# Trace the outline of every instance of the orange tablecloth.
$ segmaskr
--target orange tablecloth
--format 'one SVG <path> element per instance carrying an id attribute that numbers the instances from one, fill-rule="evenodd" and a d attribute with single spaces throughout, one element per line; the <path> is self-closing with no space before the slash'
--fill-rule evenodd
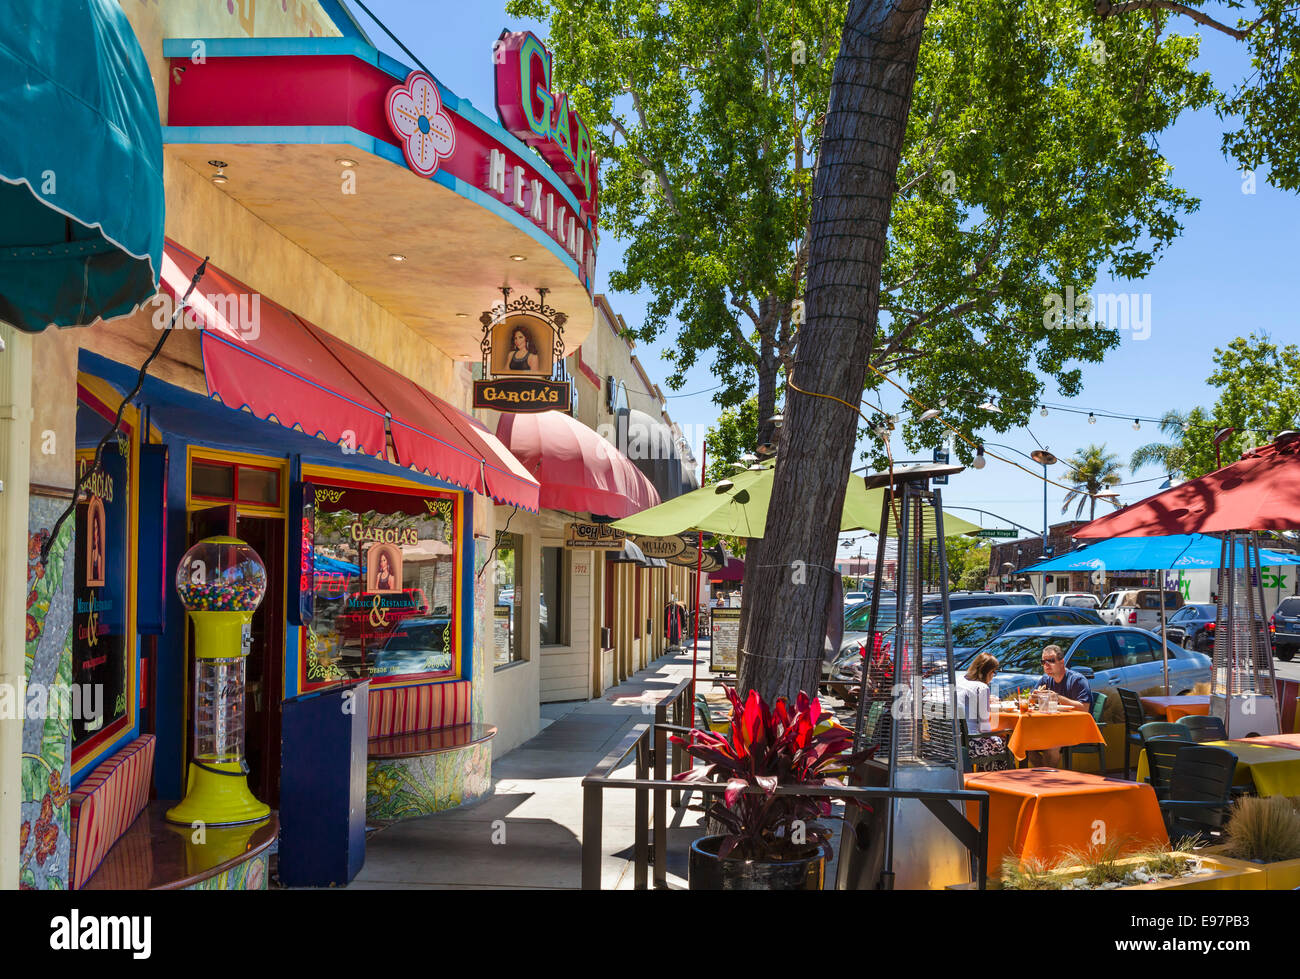
<path id="1" fill-rule="evenodd" d="M 1258 744 L 1274 747 L 1286 748 L 1300 751 L 1300 734 L 1281 734 L 1277 735 L 1260 736 L 1249 738 L 1238 739 L 1241 743 Z"/>
<path id="2" fill-rule="evenodd" d="M 988 866 L 995 876 L 1005 855 L 1057 864 L 1070 850 L 1086 851 L 1107 842 L 1120 841 L 1125 853 L 1168 843 L 1164 822 L 1152 787 L 1085 773 L 1053 769 L 1018 769 L 965 775 L 965 788 L 988 791 L 990 798 Z M 978 805 L 967 804 L 968 819 L 978 823 Z"/>
<path id="3" fill-rule="evenodd" d="M 1185 715 L 1209 715 L 1209 695 L 1184 695 L 1182 696 L 1153 696 L 1140 698 L 1143 706 L 1150 713 L 1174 723 Z"/>
<path id="4" fill-rule="evenodd" d="M 1104 738 L 1094 719 L 1087 711 L 1071 710 L 1054 713 L 1031 712 L 1027 714 L 1013 712 L 992 714 L 990 719 L 994 730 L 1013 730 L 1008 739 L 1008 747 L 1017 759 L 1023 760 L 1029 750 L 1044 750 L 1087 743 L 1104 743 Z"/>

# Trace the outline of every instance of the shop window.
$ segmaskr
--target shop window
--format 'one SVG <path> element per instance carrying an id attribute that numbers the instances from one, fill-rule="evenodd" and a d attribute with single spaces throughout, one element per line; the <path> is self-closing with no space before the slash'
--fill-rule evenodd
<path id="1" fill-rule="evenodd" d="M 435 492 L 412 493 L 313 483 L 306 485 L 303 532 L 313 595 L 312 616 L 305 633 L 304 688 L 354 678 L 448 678 L 460 675 L 458 617 L 461 516 L 456 495 Z"/>
<path id="2" fill-rule="evenodd" d="M 539 625 L 541 645 L 560 645 L 566 641 L 566 597 L 567 557 L 565 549 L 560 547 L 543 547 L 541 559 L 541 579 Z"/>
<path id="3" fill-rule="evenodd" d="M 496 555 L 494 616 L 495 666 L 500 667 L 524 660 L 521 621 L 523 597 L 522 578 L 520 563 L 523 559 L 523 540 L 522 535 L 499 533 Z"/>
<path id="4" fill-rule="evenodd" d="M 251 505 L 279 508 L 281 503 L 280 469 L 237 463 L 196 458 L 191 465 L 191 496 L 196 499 L 239 503 Z"/>
<path id="5" fill-rule="evenodd" d="M 134 455 L 132 427 L 123 420 L 120 438 L 109 441 L 75 508 L 75 532 L 71 557 L 74 571 L 70 707 L 74 761 L 94 754 L 131 725 L 134 703 L 134 634 L 130 618 L 131 546 L 131 465 Z M 114 413 L 90 394 L 80 389 L 77 410 L 77 477 L 94 467 L 94 447 L 109 430 Z"/>

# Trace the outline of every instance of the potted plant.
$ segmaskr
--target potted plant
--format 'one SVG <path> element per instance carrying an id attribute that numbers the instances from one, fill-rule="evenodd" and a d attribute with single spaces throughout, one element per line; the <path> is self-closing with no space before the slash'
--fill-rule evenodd
<path id="1" fill-rule="evenodd" d="M 689 886 L 699 890 L 728 889 L 782 890 L 821 889 L 824 879 L 825 861 L 830 852 L 828 831 L 814 824 L 818 818 L 832 815 L 829 797 L 776 793 L 777 786 L 841 786 L 836 774 L 871 754 L 870 750 L 853 757 L 842 754 L 852 745 L 852 734 L 840 726 L 819 727 L 830 712 L 823 712 L 819 701 L 800 692 L 792 709 L 783 697 L 771 708 L 752 690 L 743 705 L 734 690 L 727 689 L 732 703 L 732 722 L 726 735 L 694 730 L 688 739 L 672 738 L 706 765 L 678 775 L 677 780 L 691 782 L 726 780 L 726 793 L 700 807 L 722 832 L 696 840 L 689 851 Z"/>
<path id="2" fill-rule="evenodd" d="M 1266 889 L 1293 889 L 1300 886 L 1300 815 L 1291 799 L 1281 796 L 1259 797 L 1246 795 L 1235 804 L 1225 829 L 1226 842 L 1215 848 L 1216 853 L 1231 863 L 1264 871 Z"/>

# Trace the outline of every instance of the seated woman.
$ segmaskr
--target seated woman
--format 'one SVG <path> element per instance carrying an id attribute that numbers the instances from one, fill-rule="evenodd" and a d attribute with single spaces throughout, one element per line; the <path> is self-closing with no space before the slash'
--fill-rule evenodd
<path id="1" fill-rule="evenodd" d="M 1003 770 L 1010 767 L 1005 758 L 1006 744 L 1000 736 L 992 734 L 989 681 L 997 671 L 1000 662 L 990 653 L 980 653 L 973 661 L 964 676 L 957 679 L 958 712 L 967 719 L 969 733 L 968 748 L 971 764 L 983 771 Z"/>

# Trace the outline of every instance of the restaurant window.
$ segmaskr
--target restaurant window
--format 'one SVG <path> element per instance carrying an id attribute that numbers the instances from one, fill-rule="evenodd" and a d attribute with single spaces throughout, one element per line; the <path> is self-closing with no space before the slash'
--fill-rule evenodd
<path id="1" fill-rule="evenodd" d="M 539 627 L 541 645 L 560 645 L 566 641 L 565 586 L 567 575 L 567 555 L 565 549 L 560 547 L 543 547 L 541 558 L 541 577 Z"/>
<path id="2" fill-rule="evenodd" d="M 304 687 L 345 680 L 364 678 L 452 678 L 460 675 L 457 567 L 460 562 L 460 513 L 458 496 L 434 491 L 415 494 L 309 482 L 304 489 L 304 573 L 310 575 L 313 600 L 311 621 L 305 632 Z"/>
<path id="3" fill-rule="evenodd" d="M 191 465 L 191 495 L 194 499 L 240 503 L 256 506 L 280 507 L 280 470 L 275 468 L 196 458 Z"/>
<path id="4" fill-rule="evenodd" d="M 496 557 L 496 574 L 494 610 L 495 666 L 500 667 L 524 660 L 521 622 L 523 605 L 521 563 L 524 551 L 522 535 L 499 533 Z"/>
<path id="5" fill-rule="evenodd" d="M 130 475 L 134 452 L 132 426 L 124 420 L 118 428 L 124 434 L 105 445 L 98 468 L 94 467 L 94 448 L 109 430 L 115 413 L 84 389 L 78 389 L 76 466 L 79 479 L 93 469 L 76 504 L 72 554 L 63 556 L 74 568 L 70 707 L 73 759 L 81 759 L 102 748 L 131 724 L 134 663 L 134 640 L 129 619 L 129 583 L 132 577 Z"/>

